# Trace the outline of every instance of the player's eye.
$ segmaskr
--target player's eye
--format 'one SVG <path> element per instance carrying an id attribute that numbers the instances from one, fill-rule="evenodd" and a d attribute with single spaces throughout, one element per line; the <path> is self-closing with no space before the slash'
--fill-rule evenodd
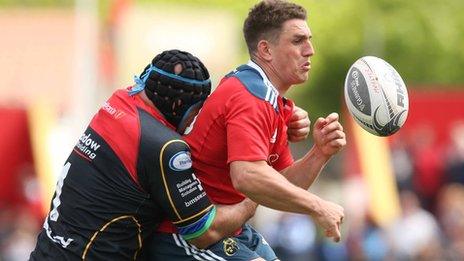
<path id="1" fill-rule="evenodd" d="M 302 44 L 305 40 L 305 38 L 300 37 L 298 38 L 297 38 L 293 40 L 293 44 L 298 45 L 298 44 Z"/>

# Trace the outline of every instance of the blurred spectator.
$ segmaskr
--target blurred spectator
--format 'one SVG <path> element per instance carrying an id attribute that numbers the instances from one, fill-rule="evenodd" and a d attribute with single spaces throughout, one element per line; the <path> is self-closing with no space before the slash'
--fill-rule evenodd
<path id="1" fill-rule="evenodd" d="M 316 243 L 317 230 L 315 225 L 311 219 L 303 215 L 277 211 L 262 207 L 258 209 L 258 215 L 265 215 L 265 219 L 259 220 L 255 215 L 254 222 L 259 221 L 255 225 L 261 228 L 262 234 L 269 244 L 274 250 L 279 259 L 285 261 L 314 260 L 314 250 Z"/>
<path id="2" fill-rule="evenodd" d="M 464 122 L 458 122 L 453 125 L 450 131 L 450 144 L 446 152 L 446 162 L 445 177 L 445 181 L 449 183 L 454 182 L 464 184 Z"/>
<path id="3" fill-rule="evenodd" d="M 418 128 L 414 134 L 414 144 L 412 154 L 414 165 L 414 175 L 413 180 L 414 190 L 420 198 L 423 207 L 429 211 L 434 213 L 434 206 L 436 197 L 443 182 L 444 163 L 442 157 L 441 149 L 435 146 L 435 133 L 433 128 L 428 125 L 424 125 L 420 128 Z"/>
<path id="4" fill-rule="evenodd" d="M 430 257 L 430 254 L 428 250 L 433 249 L 439 253 L 437 253 L 440 257 L 440 232 L 438 224 L 433 215 L 421 207 L 417 195 L 411 191 L 405 190 L 400 193 L 400 199 L 402 211 L 402 215 L 392 224 L 388 231 L 389 238 L 392 246 L 393 255 L 395 260 L 409 260 L 416 259 L 420 257 Z"/>
<path id="5" fill-rule="evenodd" d="M 373 219 L 368 216 L 365 222 L 365 226 L 362 241 L 362 249 L 365 254 L 366 260 L 384 260 L 387 256 L 389 249 L 388 242 L 384 231 L 378 225 Z"/>
<path id="6" fill-rule="evenodd" d="M 334 243 L 333 241 L 329 240 L 324 237 L 322 237 L 322 241 L 318 246 L 317 255 L 317 259 L 314 260 L 328 261 L 337 260 L 335 261 L 350 260 L 360 260 L 358 259 L 353 259 L 348 255 L 348 251 L 346 245 L 342 243 L 344 242 L 338 243 Z M 311 260 L 313 259 L 309 258 L 305 260 Z M 293 260 L 289 260 L 287 261 L 291 261 Z"/>
<path id="7" fill-rule="evenodd" d="M 303 261 L 314 259 L 313 254 L 313 250 L 317 233 L 315 224 L 313 223 L 311 219 L 306 216 L 297 214 L 283 213 L 279 222 L 276 238 L 275 238 L 273 247 L 280 260 Z"/>
<path id="8" fill-rule="evenodd" d="M 389 252 L 390 248 L 388 244 L 388 240 L 384 230 L 368 215 L 366 216 L 352 220 L 349 225 L 349 232 L 346 240 L 346 244 L 349 257 L 350 260 L 385 260 Z"/>
<path id="9" fill-rule="evenodd" d="M 6 247 L 6 242 L 9 238 L 10 236 L 13 232 L 13 228 L 12 224 L 14 220 L 14 214 L 12 209 L 10 208 L 0 208 L 0 260 L 4 260 L 4 254 Z"/>
<path id="10" fill-rule="evenodd" d="M 0 260 L 9 261 L 19 261 L 28 260 L 30 253 L 35 248 L 36 237 L 38 226 L 37 219 L 28 211 L 22 209 L 16 210 L 5 211 L 6 215 L 2 215 L 1 220 L 2 224 L 5 224 L 8 229 L 5 229 L 2 225 L 1 230 L 3 231 L 0 243 Z"/>
<path id="11" fill-rule="evenodd" d="M 392 139 L 391 149 L 391 153 L 392 165 L 394 170 L 397 186 L 400 190 L 409 189 L 409 190 L 413 189 L 412 178 L 413 180 L 413 163 L 411 157 L 411 151 L 410 144 L 406 138 L 399 133 Z"/>
<path id="12" fill-rule="evenodd" d="M 444 241 L 446 248 L 446 254 L 449 259 L 454 260 L 464 260 L 464 190 L 464 186 L 460 184 L 451 184 L 446 186 L 442 189 L 438 198 L 438 215 L 439 221 L 443 229 L 444 237 Z"/>

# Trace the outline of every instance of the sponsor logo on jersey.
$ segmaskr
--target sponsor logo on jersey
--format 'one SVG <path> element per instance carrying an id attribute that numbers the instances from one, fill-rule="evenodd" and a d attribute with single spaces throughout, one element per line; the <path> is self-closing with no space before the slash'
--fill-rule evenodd
<path id="1" fill-rule="evenodd" d="M 93 160 L 97 156 L 96 153 L 100 146 L 94 139 L 93 140 L 90 133 L 88 134 L 84 133 L 80 138 L 77 144 L 76 145 L 77 150 L 75 149 L 79 154 L 80 155 L 88 159 L 89 160 Z"/>
<path id="2" fill-rule="evenodd" d="M 177 183 L 176 182 L 176 187 L 179 194 L 182 198 L 186 207 L 191 207 L 189 206 L 193 205 L 201 199 L 206 196 L 206 193 L 203 188 L 200 181 L 193 172 L 190 177 L 192 178 L 185 179 Z"/>
<path id="3" fill-rule="evenodd" d="M 126 114 L 122 111 L 118 110 L 112 106 L 109 102 L 105 102 L 103 106 L 102 105 L 102 109 L 111 115 L 114 119 L 119 119 L 121 118 Z"/>
<path id="4" fill-rule="evenodd" d="M 235 239 L 231 238 L 226 238 L 228 239 L 223 240 L 223 249 L 226 255 L 228 256 L 232 256 L 236 253 L 239 248 Z"/>
<path id="5" fill-rule="evenodd" d="M 192 163 L 191 156 L 190 152 L 186 151 L 182 151 L 177 153 L 173 156 L 171 158 L 169 161 L 169 166 L 172 170 L 177 171 L 181 171 L 186 170 L 192 167 Z"/>
<path id="6" fill-rule="evenodd" d="M 186 202 L 184 202 L 185 206 L 188 207 L 189 207 L 200 200 L 201 199 L 206 196 L 206 192 L 202 192 L 202 193 L 196 196 L 192 199 Z"/>
<path id="7" fill-rule="evenodd" d="M 186 197 L 187 196 L 193 192 L 198 191 L 203 191 L 203 187 L 202 187 L 201 183 L 197 177 L 192 172 L 191 177 L 192 175 L 192 179 L 186 179 L 176 184 L 176 186 L 182 198 Z"/>
<path id="8" fill-rule="evenodd" d="M 268 159 L 268 163 L 271 164 L 271 165 L 279 159 L 279 155 L 275 153 L 270 155 L 269 155 Z"/>

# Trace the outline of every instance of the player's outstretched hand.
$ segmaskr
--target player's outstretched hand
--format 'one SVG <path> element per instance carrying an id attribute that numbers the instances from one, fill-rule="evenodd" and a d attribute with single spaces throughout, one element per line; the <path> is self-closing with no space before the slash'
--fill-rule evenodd
<path id="1" fill-rule="evenodd" d="M 291 142 L 298 142 L 303 140 L 307 138 L 310 132 L 310 125 L 311 123 L 309 119 L 308 114 L 306 111 L 301 108 L 297 106 L 294 106 L 293 112 L 288 124 L 288 128 L 287 132 L 288 136 L 288 140 Z"/>
<path id="2" fill-rule="evenodd" d="M 341 237 L 340 226 L 343 222 L 344 216 L 344 209 L 340 205 L 327 201 L 321 199 L 319 205 L 320 209 L 316 210 L 315 214 L 313 216 L 314 220 L 324 229 L 326 237 L 332 238 L 335 242 L 339 242 Z"/>
<path id="3" fill-rule="evenodd" d="M 335 154 L 341 150 L 346 144 L 346 136 L 343 130 L 343 128 L 339 120 L 339 115 L 336 113 L 331 113 L 325 118 L 318 118 L 314 125 L 313 134 L 314 142 L 316 146 L 324 155 L 329 157 Z"/>

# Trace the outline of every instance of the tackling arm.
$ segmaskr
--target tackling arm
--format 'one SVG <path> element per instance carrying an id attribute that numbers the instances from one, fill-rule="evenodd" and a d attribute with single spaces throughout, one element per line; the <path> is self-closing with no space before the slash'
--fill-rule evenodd
<path id="1" fill-rule="evenodd" d="M 251 200 L 247 198 L 241 202 L 233 205 L 216 205 L 217 209 L 217 213 L 215 218 L 213 222 L 206 232 L 196 238 L 187 241 L 192 244 L 200 248 L 205 248 L 209 246 L 223 238 L 228 236 L 232 236 L 244 223 L 254 215 L 257 206 L 258 205 Z"/>
<path id="2" fill-rule="evenodd" d="M 204 248 L 216 242 L 224 237 L 230 236 L 242 226 L 247 220 L 253 216 L 257 205 L 248 199 L 234 205 L 220 205 L 214 206 L 208 198 L 201 184 L 201 181 L 194 175 L 194 171 L 191 167 L 191 162 L 189 149 L 187 144 L 181 140 L 170 140 L 164 145 L 160 155 L 160 171 L 153 172 L 161 175 L 150 175 L 146 181 L 145 178 L 143 184 L 150 184 L 149 188 L 156 201 L 170 221 L 176 226 L 180 235 L 191 243 L 200 248 Z"/>

